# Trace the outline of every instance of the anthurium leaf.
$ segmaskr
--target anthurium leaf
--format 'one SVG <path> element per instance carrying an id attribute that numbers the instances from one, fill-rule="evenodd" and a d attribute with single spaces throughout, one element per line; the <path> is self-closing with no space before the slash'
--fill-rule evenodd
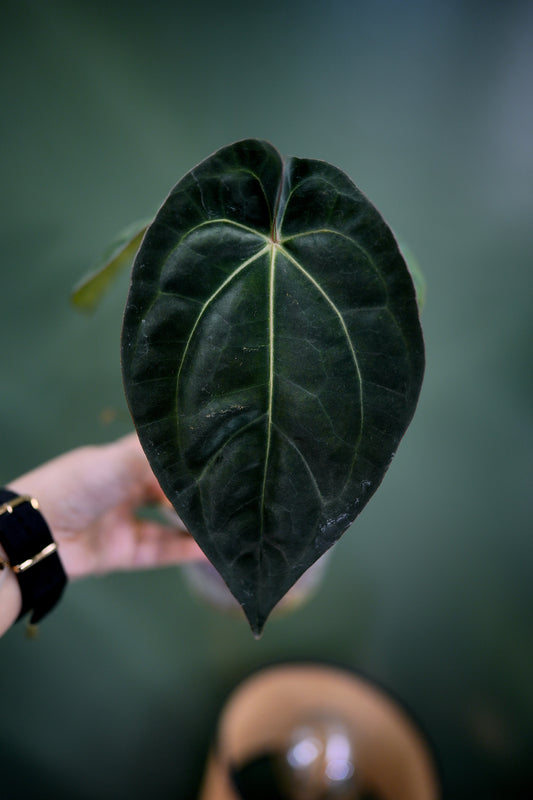
<path id="1" fill-rule="evenodd" d="M 413 283 L 394 238 L 381 216 L 344 173 L 325 162 L 282 157 L 264 141 L 245 140 L 220 150 L 191 171 L 174 187 L 148 230 L 135 261 L 123 325 L 122 364 L 126 394 L 140 440 L 165 493 L 242 606 L 256 635 L 260 632 L 270 611 L 300 575 L 340 538 L 378 487 L 414 412 L 423 376 L 424 350 Z"/>
<path id="2" fill-rule="evenodd" d="M 142 240 L 143 236 L 152 219 L 146 219 L 131 224 L 121 232 L 106 250 L 97 264 L 75 287 L 71 296 L 72 303 L 78 308 L 84 311 L 93 311 L 119 273 L 131 264 Z"/>

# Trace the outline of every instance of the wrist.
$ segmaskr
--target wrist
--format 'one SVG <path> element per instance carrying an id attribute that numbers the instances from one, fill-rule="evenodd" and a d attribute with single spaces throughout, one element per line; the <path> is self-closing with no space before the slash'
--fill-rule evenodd
<path id="1" fill-rule="evenodd" d="M 12 625 L 18 617 L 20 613 L 22 605 L 22 599 L 19 585 L 13 572 L 8 567 L 4 567 L 0 572 L 0 635 Z M 0 545 L 0 561 L 4 562 L 8 561 L 6 553 Z"/>

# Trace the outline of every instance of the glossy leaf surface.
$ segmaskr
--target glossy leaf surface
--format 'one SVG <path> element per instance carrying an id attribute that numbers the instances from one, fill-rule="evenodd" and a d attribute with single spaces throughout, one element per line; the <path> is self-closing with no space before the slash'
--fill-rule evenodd
<path id="1" fill-rule="evenodd" d="M 423 344 L 413 283 L 393 236 L 379 214 L 345 174 L 325 162 L 293 158 L 284 159 L 266 142 L 248 139 L 218 151 L 186 175 L 171 192 L 147 232 L 136 259 L 123 323 L 122 360 L 125 390 L 140 440 L 165 493 L 244 609 L 254 632 L 259 634 L 270 611 L 304 571 L 344 533 L 377 488 L 414 413 L 424 370 Z"/>

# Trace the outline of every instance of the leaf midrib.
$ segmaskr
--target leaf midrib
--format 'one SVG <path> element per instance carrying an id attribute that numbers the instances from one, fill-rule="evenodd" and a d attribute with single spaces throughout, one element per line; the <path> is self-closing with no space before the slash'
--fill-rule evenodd
<path id="1" fill-rule="evenodd" d="M 274 325 L 274 302 L 275 280 L 275 266 L 278 247 L 274 241 L 270 246 L 269 275 L 269 366 L 268 393 L 267 424 L 267 439 L 265 453 L 265 462 L 264 467 L 260 509 L 261 515 L 260 538 L 263 538 L 265 523 L 265 500 L 272 434 L 273 405 L 274 385 L 274 338 L 275 334 Z"/>
<path id="2" fill-rule="evenodd" d="M 350 351 L 360 392 L 360 427 L 354 451 L 353 465 L 362 433 L 364 416 L 363 404 L 362 377 L 355 349 L 341 311 L 320 284 L 283 245 L 291 240 L 302 236 L 320 233 L 335 234 L 347 239 L 362 249 L 356 241 L 342 232 L 326 228 L 316 229 L 285 237 L 280 237 L 275 222 L 282 193 L 280 180 L 280 191 L 277 198 L 270 237 L 251 227 L 227 218 L 218 218 L 204 221 L 185 233 L 180 243 L 200 228 L 215 224 L 228 224 L 254 235 L 265 242 L 265 246 L 252 256 L 243 262 L 226 278 L 203 304 L 187 339 L 176 378 L 176 422 L 179 429 L 178 400 L 179 388 L 182 371 L 190 345 L 202 317 L 219 294 L 246 268 L 269 252 L 269 264 L 268 301 L 269 305 L 268 322 L 269 357 L 268 394 L 266 418 L 266 440 L 264 466 L 260 502 L 260 541 L 264 540 L 266 497 L 272 442 L 274 403 L 275 328 L 275 280 L 277 255 L 281 253 L 313 285 L 335 314 L 340 324 Z M 258 552 L 262 554 L 261 544 Z"/>
<path id="3" fill-rule="evenodd" d="M 275 308 L 274 310 L 276 257 L 280 253 L 299 270 L 302 275 L 311 283 L 328 304 L 338 319 L 349 347 L 360 391 L 360 430 L 354 450 L 354 458 L 362 433 L 364 415 L 362 389 L 362 377 L 356 353 L 341 311 L 320 284 L 282 244 L 296 236 L 290 236 L 277 243 L 258 231 L 227 219 L 219 218 L 196 226 L 196 230 L 206 224 L 222 223 L 233 224 L 255 235 L 267 243 L 259 251 L 236 267 L 203 304 L 187 339 L 176 378 L 175 406 L 177 427 L 179 427 L 178 396 L 182 371 L 190 345 L 201 319 L 216 297 L 246 268 L 270 251 L 269 266 L 269 312 L 268 316 L 269 326 L 269 363 L 267 419 L 267 440 L 265 452 L 265 463 L 261 493 L 261 533 L 264 529 L 264 517 L 268 470 L 272 438 L 273 418 L 274 372 Z M 315 230 L 299 234 L 297 236 L 319 232 Z M 320 232 L 335 233 L 331 230 L 321 229 Z"/>

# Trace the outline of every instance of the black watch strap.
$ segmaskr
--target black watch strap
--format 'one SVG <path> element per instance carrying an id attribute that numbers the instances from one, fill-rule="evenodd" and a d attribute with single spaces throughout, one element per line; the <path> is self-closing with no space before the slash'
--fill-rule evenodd
<path id="1" fill-rule="evenodd" d="M 0 543 L 6 554 L 10 566 L 18 580 L 22 597 L 22 606 L 19 619 L 32 610 L 30 621 L 33 625 L 43 618 L 58 602 L 67 582 L 67 577 L 58 554 L 57 549 L 49 528 L 39 509 L 37 501 L 29 496 L 20 496 L 7 489 L 0 489 Z"/>

